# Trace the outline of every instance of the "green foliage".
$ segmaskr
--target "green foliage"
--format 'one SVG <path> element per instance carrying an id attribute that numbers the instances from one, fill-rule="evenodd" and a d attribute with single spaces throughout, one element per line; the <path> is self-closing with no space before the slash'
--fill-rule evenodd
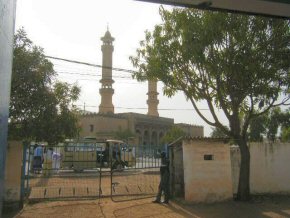
<path id="1" fill-rule="evenodd" d="M 138 68 L 138 72 L 134 76 L 139 80 L 158 80 L 164 83 L 164 94 L 170 97 L 178 91 L 182 91 L 193 106 L 198 115 L 208 124 L 221 130 L 238 144 L 241 151 L 241 164 L 237 199 L 242 200 L 249 200 L 249 176 L 250 156 L 247 144 L 247 132 L 251 120 L 267 112 L 272 108 L 289 103 L 290 95 L 289 89 L 290 81 L 290 64 L 289 60 L 290 54 L 290 21 L 254 16 L 176 8 L 168 11 L 161 7 L 160 12 L 163 23 L 155 26 L 154 31 L 146 33 L 145 40 L 140 42 L 140 46 L 135 57 L 130 57 L 134 67 Z M 205 116 L 199 109 L 197 104 L 200 100 L 204 100 L 208 106 L 211 116 Z M 228 121 L 229 129 L 226 129 L 216 113 L 217 109 L 221 110 L 225 115 Z"/>
<path id="2" fill-rule="evenodd" d="M 186 135 L 184 131 L 180 128 L 176 126 L 173 126 L 164 136 L 161 140 L 161 143 L 164 144 L 168 144 L 173 142 L 179 138 Z"/>
<path id="3" fill-rule="evenodd" d="M 280 118 L 281 134 L 281 140 L 284 142 L 289 142 L 290 140 L 290 109 L 289 109 L 285 111 L 280 114 Z"/>
<path id="4" fill-rule="evenodd" d="M 254 118 L 250 121 L 249 132 L 249 140 L 252 141 L 259 142 L 263 141 L 263 135 L 266 134 L 267 130 L 268 117 L 268 113 L 266 113 L 262 115 Z"/>
<path id="5" fill-rule="evenodd" d="M 211 137 L 216 138 L 228 138 L 228 136 L 220 129 L 216 127 L 217 128 L 212 128 Z M 224 128 L 229 129 L 227 127 Z"/>
<path id="6" fill-rule="evenodd" d="M 146 32 L 145 40 L 141 42 L 136 57 L 130 57 L 132 64 L 140 70 L 134 75 L 138 80 L 155 79 L 162 81 L 165 85 L 164 94 L 170 97 L 177 91 L 181 90 L 191 102 L 200 117 L 208 124 L 219 128 L 225 132 L 228 136 L 237 138 L 242 135 L 245 139 L 250 120 L 275 106 L 289 102 L 289 89 L 290 79 L 289 75 L 290 37 L 289 21 L 259 17 L 203 11 L 176 8 L 168 12 L 161 7 L 160 12 L 163 23 L 155 26 L 154 32 Z M 205 117 L 198 109 L 197 104 L 198 100 L 205 100 L 213 117 Z M 215 107 L 223 111 L 229 122 L 230 130 L 227 130 L 217 117 Z"/>
<path id="7" fill-rule="evenodd" d="M 284 142 L 289 142 L 290 140 L 290 127 L 283 127 L 282 130 L 281 136 L 281 140 Z"/>
<path id="8" fill-rule="evenodd" d="M 57 81 L 53 82 L 56 75 L 51 62 L 46 59 L 42 48 L 33 45 L 32 41 L 28 38 L 24 30 L 20 28 L 15 36 L 14 43 L 14 54 L 12 80 L 9 125 L 9 137 L 13 139 L 27 140 L 46 141 L 50 143 L 55 143 L 62 140 L 67 137 L 73 137 L 77 135 L 79 130 L 77 123 L 77 112 L 76 108 L 70 106 L 78 97 L 80 93 L 80 88 L 75 85 L 72 86 L 66 83 L 62 83 Z"/>
<path id="9" fill-rule="evenodd" d="M 271 141 L 273 142 L 275 141 L 278 130 L 278 128 L 281 122 L 281 115 L 282 117 L 281 109 L 279 108 L 274 108 L 274 109 L 270 111 L 268 122 L 267 128 L 268 128 L 267 134 L 267 138 Z"/>
<path id="10" fill-rule="evenodd" d="M 290 115 L 289 110 L 287 111 L 282 111 L 281 108 L 277 107 L 270 110 L 269 111 L 269 112 L 262 115 L 251 120 L 250 126 L 249 129 L 249 139 L 252 141 L 263 141 L 263 136 L 264 134 L 267 138 L 267 139 L 273 142 L 276 140 L 279 128 L 281 128 L 281 138 L 284 142 L 288 140 L 288 128 L 290 125 Z"/>

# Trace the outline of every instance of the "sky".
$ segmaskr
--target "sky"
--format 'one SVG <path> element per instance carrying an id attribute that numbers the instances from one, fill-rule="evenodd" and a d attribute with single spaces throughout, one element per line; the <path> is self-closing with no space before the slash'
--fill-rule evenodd
<path id="1" fill-rule="evenodd" d="M 136 55 L 136 49 L 139 48 L 139 42 L 145 38 L 145 30 L 153 30 L 155 25 L 161 23 L 159 12 L 160 5 L 130 0 L 19 0 L 17 3 L 16 26 L 15 30 L 23 27 L 27 34 L 34 44 L 43 48 L 46 55 L 56 57 L 84 62 L 101 65 L 102 61 L 101 42 L 100 38 L 104 35 L 108 28 L 111 34 L 115 39 L 114 44 L 113 63 L 113 67 L 126 69 L 135 70 L 128 57 Z M 58 74 L 57 79 L 72 84 L 76 84 L 81 87 L 81 93 L 79 101 L 76 103 L 79 107 L 88 111 L 98 112 L 98 107 L 101 99 L 99 94 L 101 69 L 82 65 L 71 64 L 66 62 L 61 61 L 51 60 Z M 113 86 L 115 93 L 113 97 L 113 104 L 115 107 L 115 113 L 132 112 L 147 114 L 147 82 L 140 83 L 131 78 L 130 74 L 118 71 L 113 71 L 113 78 L 115 82 Z M 204 126 L 204 132 L 205 136 L 209 136 L 212 130 L 198 115 L 193 109 L 191 103 L 187 101 L 183 93 L 178 93 L 171 98 L 164 96 L 162 92 L 163 85 L 158 81 L 159 103 L 159 116 L 164 117 L 173 118 L 176 123 L 185 123 Z M 202 110 L 206 117 L 211 117 L 208 110 Z M 205 109 L 208 107 L 201 101 L 199 108 Z M 219 115 L 222 120 L 225 120 L 223 115 L 220 111 Z M 165 7 L 169 9 L 170 5 Z"/>

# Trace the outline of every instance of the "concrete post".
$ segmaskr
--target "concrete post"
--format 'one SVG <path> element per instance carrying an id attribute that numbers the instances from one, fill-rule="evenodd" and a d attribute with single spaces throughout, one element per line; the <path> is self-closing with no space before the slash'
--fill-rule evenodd
<path id="1" fill-rule="evenodd" d="M 0 79 L 0 141 L 0 216 L 2 213 L 4 194 L 4 188 L 5 166 L 6 157 L 7 141 L 8 124 L 9 108 L 10 96 L 11 78 L 12 71 L 13 49 L 13 37 L 15 24 L 16 6 L 16 0 L 0 0 Z"/>

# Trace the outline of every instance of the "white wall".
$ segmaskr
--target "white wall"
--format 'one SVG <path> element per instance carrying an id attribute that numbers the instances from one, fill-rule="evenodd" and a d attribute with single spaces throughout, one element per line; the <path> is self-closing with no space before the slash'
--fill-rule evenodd
<path id="1" fill-rule="evenodd" d="M 233 196 L 232 189 L 231 164 L 230 159 L 230 149 L 228 144 L 224 144 L 220 141 L 205 140 L 200 140 L 187 140 L 183 141 L 183 154 L 184 174 L 184 178 L 185 200 L 191 202 L 199 203 L 200 202 L 208 203 L 232 199 Z M 204 155 L 213 155 L 213 160 L 204 160 Z"/>
<path id="2" fill-rule="evenodd" d="M 251 193 L 280 193 L 290 194 L 290 143 L 277 143 L 273 144 L 265 143 L 251 143 L 249 147 L 250 147 L 251 162 L 250 165 L 250 185 Z M 240 163 L 239 150 L 236 148 L 231 148 L 232 166 L 233 184 L 234 194 L 237 190 L 239 169 L 239 161 Z"/>

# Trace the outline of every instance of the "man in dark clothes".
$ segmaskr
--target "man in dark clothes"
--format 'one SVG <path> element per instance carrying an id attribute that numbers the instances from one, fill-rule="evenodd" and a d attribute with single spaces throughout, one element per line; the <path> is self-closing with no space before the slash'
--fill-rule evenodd
<path id="1" fill-rule="evenodd" d="M 160 173 L 161 179 L 159 184 L 158 193 L 155 200 L 154 199 L 153 203 L 161 203 L 161 197 L 163 191 L 164 195 L 164 200 L 162 203 L 164 203 L 168 204 L 169 198 L 169 193 L 170 195 L 169 188 L 169 182 L 170 178 L 169 167 L 169 161 L 166 157 L 166 153 L 162 151 L 161 156 L 161 160 Z"/>

